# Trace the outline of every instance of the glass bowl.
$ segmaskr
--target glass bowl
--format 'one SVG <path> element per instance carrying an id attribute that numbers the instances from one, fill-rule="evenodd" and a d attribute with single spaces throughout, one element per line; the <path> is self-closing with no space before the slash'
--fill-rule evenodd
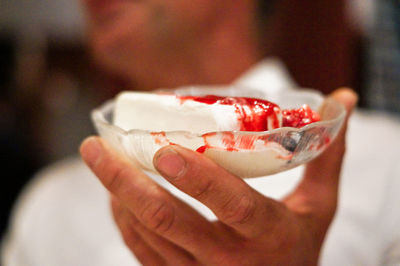
<path id="1" fill-rule="evenodd" d="M 156 132 L 135 129 L 126 131 L 112 124 L 114 105 L 114 100 L 110 100 L 92 111 L 92 119 L 100 136 L 142 168 L 157 173 L 153 165 L 153 156 L 161 147 L 171 144 L 177 144 L 195 151 L 199 151 L 235 175 L 244 178 L 264 176 L 287 170 L 310 161 L 324 151 L 334 139 L 342 126 L 346 112 L 344 106 L 329 98 L 324 98 L 320 92 L 302 89 L 298 90 L 285 90 L 281 92 L 272 94 L 258 90 L 253 90 L 241 87 L 228 86 L 230 87 L 187 87 L 174 90 L 177 95 L 205 95 L 210 94 L 224 96 L 234 96 L 260 98 L 276 103 L 283 109 L 298 108 L 307 103 L 313 110 L 317 110 L 322 120 L 300 128 L 283 127 L 267 131 L 259 132 L 232 131 L 228 132 L 211 132 L 200 135 L 184 131 Z M 201 150 L 206 144 L 208 148 Z"/>

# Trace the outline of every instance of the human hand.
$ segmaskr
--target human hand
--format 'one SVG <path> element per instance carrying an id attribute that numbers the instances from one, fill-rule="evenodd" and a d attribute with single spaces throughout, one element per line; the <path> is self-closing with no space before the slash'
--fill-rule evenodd
<path id="1" fill-rule="evenodd" d="M 163 176 L 176 187 L 209 207 L 219 219 L 214 222 L 208 221 L 190 207 L 154 182 L 125 158 L 113 150 L 99 137 L 90 137 L 81 146 L 81 156 L 103 184 L 111 193 L 114 218 L 121 232 L 126 244 L 141 262 L 146 265 L 194 265 L 198 264 L 219 265 L 316 265 L 323 241 L 336 209 L 339 176 L 345 148 L 345 137 L 347 118 L 345 125 L 335 140 L 325 152 L 307 165 L 303 179 L 295 190 L 280 202 L 264 196 L 251 188 L 241 179 L 231 174 L 200 153 L 194 152 L 176 145 L 164 147 L 154 156 L 154 165 Z M 357 100 L 354 93 L 345 88 L 334 92 L 331 96 L 345 105 L 349 115 Z"/>

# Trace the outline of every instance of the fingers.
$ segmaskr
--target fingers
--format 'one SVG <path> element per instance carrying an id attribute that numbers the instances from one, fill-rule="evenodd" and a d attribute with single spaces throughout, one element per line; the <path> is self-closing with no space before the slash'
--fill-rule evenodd
<path id="1" fill-rule="evenodd" d="M 165 238 L 179 246 L 184 248 L 194 255 L 198 255 L 199 251 L 209 250 L 219 244 L 213 225 L 187 205 L 180 201 L 149 178 L 142 172 L 127 161 L 127 159 L 119 154 L 108 146 L 101 138 L 96 137 L 92 137 L 84 141 L 81 147 L 81 155 L 84 160 L 107 189 L 127 207 L 132 214 L 148 229 Z M 211 247 L 208 249 L 203 247 L 205 246 Z"/>
<path id="2" fill-rule="evenodd" d="M 171 242 L 149 230 L 137 220 L 137 218 L 125 207 L 120 204 L 119 200 L 112 196 L 112 207 L 114 218 L 122 234 L 124 240 L 127 245 L 135 254 L 140 261 L 145 265 L 161 265 L 165 264 L 182 265 L 186 265 L 193 264 L 194 260 L 192 256 L 184 250 Z"/>
<path id="3" fill-rule="evenodd" d="M 140 235 L 135 229 L 132 225 L 132 220 L 125 210 L 121 208 L 117 200 L 113 200 L 112 207 L 114 218 L 119 228 L 124 241 L 127 246 L 135 255 L 138 260 L 144 265 L 164 265 L 166 264 L 163 258 L 153 249 L 146 243 Z"/>
<path id="4" fill-rule="evenodd" d="M 322 211 L 323 217 L 330 221 L 335 210 L 338 190 L 338 185 L 345 148 L 345 138 L 347 127 L 347 123 L 353 109 L 357 101 L 357 96 L 352 90 L 343 88 L 335 91 L 330 96 L 338 102 L 344 105 L 347 111 L 347 115 L 343 126 L 335 140 L 320 156 L 308 164 L 306 168 L 304 178 L 294 193 L 289 196 L 286 200 L 287 204 L 295 208 L 303 208 L 304 211 L 308 211 L 313 208 L 317 210 Z"/>
<path id="5" fill-rule="evenodd" d="M 308 173 L 306 177 L 310 176 L 311 177 L 317 174 L 322 174 L 329 178 L 319 179 L 328 185 L 332 182 L 335 184 L 337 183 L 343 157 L 345 150 L 345 138 L 347 127 L 348 120 L 357 101 L 357 96 L 352 90 L 343 88 L 337 90 L 329 96 L 334 99 L 345 107 L 347 112 L 344 124 L 338 135 L 335 140 L 322 155 L 308 165 L 307 169 Z M 320 163 L 324 163 L 322 168 Z"/>
<path id="6" fill-rule="evenodd" d="M 250 187 L 241 179 L 234 176 L 218 165 L 206 157 L 200 154 L 176 145 L 172 145 L 161 149 L 156 154 L 153 159 L 156 169 L 170 182 L 178 188 L 201 202 L 210 208 L 216 215 L 220 221 L 233 228 L 241 234 L 247 236 L 254 236 L 267 230 L 274 230 L 275 226 L 279 224 L 286 212 L 283 206 L 274 200 L 268 199 L 261 195 Z"/>

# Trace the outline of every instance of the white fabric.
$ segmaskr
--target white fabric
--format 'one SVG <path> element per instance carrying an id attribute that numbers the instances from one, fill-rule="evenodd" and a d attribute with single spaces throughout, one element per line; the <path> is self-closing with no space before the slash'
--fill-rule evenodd
<path id="1" fill-rule="evenodd" d="M 111 217 L 108 200 L 108 194 L 79 158 L 71 158 L 55 164 L 40 172 L 27 188 L 19 200 L 13 215 L 12 224 L 2 248 L 2 265 L 9 266 L 35 265 L 46 266 L 83 266 L 134 265 L 138 263 L 124 245 Z M 400 195 L 397 191 L 400 186 L 400 164 L 397 156 L 400 145 L 400 122 L 384 115 L 357 111 L 352 117 L 349 128 L 347 153 L 342 176 L 338 211 L 323 248 L 320 265 L 400 265 Z M 277 199 L 284 195 L 294 187 L 300 178 L 302 167 L 272 176 L 247 180 L 249 184 L 261 192 Z M 264 80 L 260 84 L 253 83 L 248 86 L 270 89 L 269 86 L 284 88 L 293 86 L 292 80 L 285 80 L 283 73 L 287 73 L 280 64 L 275 64 L 271 61 L 264 61 L 239 79 L 241 84 L 245 84 L 246 77 L 251 80 Z M 199 203 L 180 193 L 164 180 L 154 177 L 163 185 L 177 193 L 179 197 L 189 201 L 207 217 L 212 218 L 211 212 Z M 271 75 L 271 81 L 262 79 Z M 263 76 L 254 78 L 252 74 Z"/>
<path id="2" fill-rule="evenodd" d="M 296 84 L 283 64 L 279 59 L 271 57 L 260 62 L 239 77 L 234 83 L 237 85 L 241 86 L 257 88 L 262 90 L 268 89 L 269 93 L 274 93 L 282 90 L 291 88 L 296 87 Z"/>

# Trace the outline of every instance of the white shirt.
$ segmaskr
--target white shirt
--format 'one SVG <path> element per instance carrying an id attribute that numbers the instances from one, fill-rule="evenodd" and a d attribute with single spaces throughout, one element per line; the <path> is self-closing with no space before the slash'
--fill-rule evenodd
<path id="1" fill-rule="evenodd" d="M 11 226 L 3 244 L 2 253 L 3 265 L 8 266 L 36 265 L 45 266 L 86 266 L 137 265 L 137 261 L 124 244 L 112 219 L 109 204 L 108 193 L 79 158 L 70 158 L 52 165 L 38 173 L 20 198 L 13 214 Z M 348 146 L 340 188 L 339 208 L 324 245 L 321 258 L 321 265 L 400 265 L 400 195 L 397 191 L 400 187 L 400 161 L 398 157 L 398 151 L 400 147 L 400 121 L 380 114 L 356 111 L 351 119 L 348 134 Z M 243 75 L 236 83 L 273 90 L 281 90 L 294 86 L 280 62 L 275 60 L 265 60 Z M 299 167 L 273 176 L 246 180 L 250 185 L 266 195 L 276 198 L 280 198 L 291 190 L 298 183 L 303 167 Z M 206 216 L 212 217 L 211 212 L 203 206 L 177 190 L 164 180 L 156 179 L 163 185 L 191 204 Z"/>

